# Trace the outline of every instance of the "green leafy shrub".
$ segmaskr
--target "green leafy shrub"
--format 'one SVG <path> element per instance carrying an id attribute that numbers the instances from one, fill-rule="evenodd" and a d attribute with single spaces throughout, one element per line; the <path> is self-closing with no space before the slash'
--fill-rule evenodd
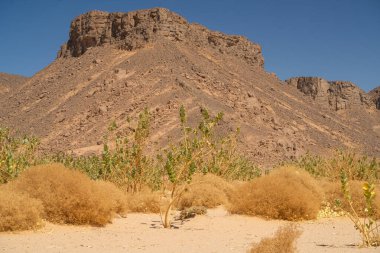
<path id="1" fill-rule="evenodd" d="M 376 196 L 375 185 L 372 183 L 365 182 L 362 188 L 363 192 L 363 196 L 365 200 L 364 211 L 365 214 L 363 218 L 360 217 L 357 210 L 354 206 L 354 200 L 352 199 L 351 190 L 349 185 L 348 178 L 345 171 L 341 170 L 341 187 L 345 202 L 346 202 L 349 208 L 345 210 L 347 215 L 351 220 L 354 224 L 354 226 L 359 232 L 362 238 L 362 242 L 363 246 L 367 247 L 372 246 L 380 246 L 380 225 L 377 221 L 375 217 L 374 201 Z"/>
<path id="2" fill-rule="evenodd" d="M 185 108 L 181 106 L 179 112 L 180 123 L 183 136 L 180 142 L 171 146 L 167 149 L 163 158 L 164 166 L 164 174 L 168 181 L 163 183 L 164 191 L 168 190 L 167 198 L 169 202 L 162 215 L 164 227 L 170 227 L 170 219 L 169 214 L 174 203 L 179 202 L 189 185 L 193 185 L 192 181 L 192 177 L 196 172 L 205 174 L 210 173 L 231 179 L 250 179 L 261 175 L 261 171 L 246 160 L 242 160 L 236 151 L 236 147 L 233 143 L 233 138 L 229 136 L 225 138 L 215 138 L 214 134 L 216 126 L 222 120 L 223 114 L 219 113 L 215 116 L 211 116 L 205 108 L 201 108 L 202 119 L 197 128 L 192 128 L 187 125 L 187 118 Z"/>
<path id="3" fill-rule="evenodd" d="M 324 192 L 325 197 L 325 201 L 330 204 L 331 208 L 338 213 L 342 210 L 350 210 L 349 202 L 345 201 L 345 197 L 341 187 L 341 182 L 333 182 L 325 180 L 319 183 Z M 346 183 L 348 188 L 349 186 L 352 203 L 352 205 L 359 217 L 365 217 L 366 215 L 365 208 L 366 210 L 366 204 L 365 199 L 363 196 L 363 186 L 366 182 L 364 181 L 350 180 Z M 373 214 L 372 214 L 375 219 L 380 219 L 380 196 L 376 195 L 373 200 Z"/>
<path id="4" fill-rule="evenodd" d="M 299 167 L 304 169 L 312 175 L 319 178 L 328 178 L 333 181 L 339 181 L 340 177 L 340 172 L 343 171 L 345 172 L 349 180 L 370 181 L 375 181 L 380 180 L 380 162 L 375 158 L 370 158 L 366 156 L 359 156 L 353 152 L 336 150 L 332 158 L 323 158 L 319 156 L 307 154 L 304 156 L 299 158 L 294 164 Z"/>
<path id="5" fill-rule="evenodd" d="M 21 137 L 18 137 L 14 135 L 9 128 L 4 128 L 0 127 L 0 184 L 5 183 L 14 178 L 18 176 L 19 173 L 29 166 L 35 164 L 36 160 L 36 150 L 39 144 L 38 140 L 34 137 L 29 137 L 25 136 Z"/>
<path id="6" fill-rule="evenodd" d="M 157 166 L 151 158 L 147 157 L 144 153 L 144 149 L 146 141 L 149 135 L 150 119 L 150 114 L 146 108 L 139 116 L 137 126 L 134 130 L 134 135 L 131 142 L 127 134 L 122 132 L 114 122 L 109 126 L 108 131 L 104 138 L 103 150 L 101 155 L 81 156 L 75 156 L 71 154 L 59 153 L 49 158 L 48 161 L 61 163 L 70 168 L 74 168 L 82 171 L 89 175 L 91 179 L 101 179 L 110 181 L 121 187 L 129 192 L 136 192 L 141 190 L 143 186 L 147 185 L 157 190 L 161 185 L 162 172 L 158 170 Z M 119 130 L 116 135 L 115 130 Z"/>

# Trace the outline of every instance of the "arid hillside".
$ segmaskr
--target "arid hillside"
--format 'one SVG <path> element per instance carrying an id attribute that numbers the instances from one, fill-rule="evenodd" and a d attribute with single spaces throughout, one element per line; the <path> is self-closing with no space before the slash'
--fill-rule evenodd
<path id="1" fill-rule="evenodd" d="M 150 149 L 162 147 L 175 140 L 179 130 L 178 108 L 183 104 L 189 113 L 189 119 L 194 122 L 199 116 L 199 110 L 203 107 L 214 113 L 223 112 L 225 116 L 218 130 L 225 132 L 240 128 L 239 148 L 248 156 L 260 164 L 271 165 L 283 160 L 293 158 L 309 151 L 328 155 L 332 149 L 340 147 L 352 149 L 380 157 L 380 113 L 374 99 L 350 82 L 329 82 L 319 78 L 295 78 L 284 82 L 278 79 L 275 74 L 266 72 L 260 46 L 241 36 L 233 36 L 211 31 L 198 24 L 190 24 L 182 17 L 166 9 L 158 8 L 126 13 L 110 13 L 94 11 L 79 16 L 71 23 L 69 40 L 61 48 L 55 61 L 18 87 L 0 95 L 0 124 L 40 137 L 43 149 L 70 151 L 81 153 L 96 152 L 102 149 L 102 138 L 110 123 L 114 121 L 129 132 L 140 111 L 147 107 L 152 115 L 150 142 Z"/>
<path id="2" fill-rule="evenodd" d="M 14 75 L 0 72 L 0 95 L 1 95 L 8 92 L 12 89 L 15 89 L 29 78 L 22 76 L 18 75 Z"/>

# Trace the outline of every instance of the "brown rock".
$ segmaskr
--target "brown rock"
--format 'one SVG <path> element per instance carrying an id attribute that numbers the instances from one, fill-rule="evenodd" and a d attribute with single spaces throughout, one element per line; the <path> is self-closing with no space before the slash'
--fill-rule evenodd
<path id="1" fill-rule="evenodd" d="M 162 40 L 166 40 L 185 43 L 191 43 L 201 47 L 210 46 L 219 51 L 242 58 L 251 65 L 263 68 L 264 60 L 261 53 L 261 47 L 257 44 L 251 42 L 242 36 L 230 36 L 217 32 L 213 32 L 198 24 L 190 24 L 182 17 L 175 13 L 163 8 L 151 9 L 125 13 L 109 13 L 101 11 L 92 11 L 79 16 L 71 23 L 70 30 L 70 38 L 68 42 L 62 46 L 57 57 L 65 57 L 72 56 L 77 57 L 85 53 L 88 48 L 108 44 L 114 45 L 120 49 L 133 50 L 146 46 L 147 44 Z M 97 59 L 95 63 L 99 63 Z"/>
<path id="2" fill-rule="evenodd" d="M 377 87 L 370 91 L 368 94 L 371 99 L 371 100 L 375 105 L 377 109 L 380 109 L 380 86 L 378 87 Z"/>
<path id="3" fill-rule="evenodd" d="M 368 108 L 372 107 L 369 96 L 361 89 L 351 82 L 343 81 L 327 81 L 321 78 L 317 77 L 294 77 L 296 78 L 291 78 L 285 81 L 290 85 L 297 87 L 297 89 L 306 95 L 309 96 L 316 101 L 322 104 L 327 105 L 335 111 L 356 108 L 362 106 Z"/>

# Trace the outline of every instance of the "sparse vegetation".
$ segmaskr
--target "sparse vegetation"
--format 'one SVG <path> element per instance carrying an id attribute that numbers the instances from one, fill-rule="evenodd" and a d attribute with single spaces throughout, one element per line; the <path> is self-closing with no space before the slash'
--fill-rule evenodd
<path id="1" fill-rule="evenodd" d="M 380 246 L 380 224 L 377 222 L 380 217 L 380 198 L 376 195 L 375 188 L 379 183 L 380 177 L 380 162 L 375 158 L 369 158 L 365 156 L 359 156 L 353 152 L 343 151 L 336 151 L 335 155 L 331 159 L 326 159 L 308 154 L 297 161 L 296 164 L 307 171 L 312 175 L 318 178 L 322 179 L 320 184 L 325 192 L 325 198 L 324 207 L 322 211 L 323 215 L 329 214 L 333 216 L 347 216 L 354 223 L 354 227 L 358 230 L 362 238 L 362 246 Z"/>
<path id="2" fill-rule="evenodd" d="M 362 238 L 362 242 L 363 246 L 367 247 L 372 246 L 380 246 L 380 224 L 376 220 L 374 216 L 374 201 L 376 194 L 375 189 L 375 185 L 372 183 L 365 182 L 362 188 L 365 201 L 365 205 L 363 206 L 364 212 L 364 216 L 362 219 L 359 215 L 356 208 L 355 209 L 350 189 L 348 182 L 348 178 L 345 171 L 341 170 L 341 183 L 342 191 L 345 200 L 349 207 L 347 211 L 347 215 L 351 220 L 354 224 L 355 227 L 359 232 Z"/>
<path id="3" fill-rule="evenodd" d="M 11 136 L 8 129 L 2 129 L 1 136 L 1 156 L 0 163 L 2 184 L 17 177 L 19 173 L 29 166 L 36 164 L 45 164 L 27 170 L 23 175 L 12 182 L 19 192 L 27 192 L 33 197 L 41 200 L 44 206 L 46 218 L 51 221 L 62 223 L 103 225 L 110 221 L 113 212 L 122 212 L 126 210 L 125 204 L 121 196 L 114 187 L 104 182 L 91 182 L 83 175 L 79 171 L 86 173 L 91 179 L 96 180 L 110 181 L 128 192 L 128 210 L 132 211 L 155 212 L 159 211 L 158 207 L 165 207 L 165 217 L 163 221 L 165 227 L 170 227 L 170 210 L 175 203 L 181 208 L 189 207 L 195 205 L 213 206 L 226 203 L 226 191 L 217 188 L 227 183 L 215 176 L 210 182 L 211 176 L 203 176 L 210 185 L 197 182 L 190 184 L 194 173 L 203 174 L 214 174 L 229 180 L 248 180 L 261 175 L 261 170 L 237 152 L 236 144 L 237 132 L 225 137 L 214 137 L 214 129 L 222 119 L 222 113 L 212 117 L 205 108 L 201 109 L 202 119 L 197 128 L 188 127 L 185 109 L 182 105 L 179 112 L 180 124 L 183 136 L 179 143 L 173 143 L 165 151 L 154 158 L 145 154 L 145 144 L 149 135 L 150 121 L 150 115 L 147 109 L 142 112 L 134 129 L 132 138 L 113 122 L 109 127 L 103 141 L 103 151 L 101 155 L 82 156 L 60 153 L 54 155 L 39 157 L 34 155 L 39 141 L 33 138 L 18 139 Z M 104 197 L 98 187 L 105 189 L 114 195 L 110 198 Z M 206 191 L 208 195 L 202 194 L 196 197 L 193 193 L 201 191 L 208 187 L 210 191 Z M 159 189 L 165 196 L 160 200 L 156 197 Z M 55 163 L 59 163 L 74 170 L 70 171 Z M 88 196 L 90 191 L 95 191 L 93 199 Z M 183 194 L 185 199 L 180 201 Z M 97 210 L 92 212 L 93 207 Z"/>
<path id="4" fill-rule="evenodd" d="M 252 248 L 246 253 L 292 253 L 296 252 L 295 241 L 300 236 L 301 232 L 294 224 L 290 225 L 284 226 L 278 229 L 278 230 L 273 237 L 267 238 L 262 239 L 259 243 L 253 244 Z"/>
<path id="5" fill-rule="evenodd" d="M 236 142 L 239 131 L 223 136 L 215 136 L 215 130 L 222 120 L 222 113 L 212 116 L 205 108 L 201 108 L 202 119 L 196 127 L 189 127 L 185 108 L 181 106 L 179 112 L 179 120 L 182 137 L 178 143 L 172 143 L 160 154 L 146 154 L 145 148 L 150 129 L 150 113 L 146 108 L 140 115 L 131 134 L 119 128 L 113 121 L 103 139 L 103 151 L 101 155 L 81 156 L 61 153 L 50 156 L 37 157 L 36 153 L 38 145 L 37 139 L 25 137 L 13 137 L 9 129 L 0 128 L 0 183 L 8 183 L 6 187 L 13 190 L 20 203 L 31 198 L 30 203 L 42 203 L 43 209 L 38 215 L 50 221 L 60 223 L 104 225 L 109 222 L 115 213 L 124 214 L 128 211 L 161 213 L 164 227 L 170 227 L 171 219 L 171 211 L 173 207 L 183 210 L 194 207 L 203 207 L 210 208 L 225 204 L 232 213 L 255 215 L 276 219 L 294 220 L 315 219 L 320 210 L 325 193 L 324 211 L 340 213 L 352 207 L 358 217 L 368 217 L 367 200 L 362 199 L 361 182 L 354 180 L 366 180 L 378 182 L 380 165 L 377 160 L 358 156 L 353 153 L 338 151 L 332 159 L 326 159 L 308 154 L 298 160 L 291 165 L 273 169 L 268 175 L 261 177 L 261 170 L 238 152 Z M 342 193 L 337 183 L 339 171 L 343 171 L 349 180 L 351 202 L 343 201 L 347 196 Z M 375 196 L 371 200 L 371 219 L 378 219 L 380 207 L 379 198 Z M 323 181 L 324 194 L 316 182 L 309 174 Z M 27 168 L 33 165 L 47 163 L 22 172 Z M 58 162 L 71 169 L 69 170 L 53 162 Z M 233 179 L 240 182 L 232 185 Z M 88 178 L 80 172 L 87 173 Z M 123 193 L 119 188 L 128 193 Z"/>
<path id="6" fill-rule="evenodd" d="M 262 216 L 266 218 L 290 220 L 308 220 L 316 218 L 321 205 L 322 197 L 321 191 L 313 178 L 308 174 L 293 167 L 283 167 L 263 177 L 255 179 L 240 186 L 236 189 L 236 194 L 231 200 L 230 210 L 232 213 Z"/>
<path id="7" fill-rule="evenodd" d="M 179 112 L 180 121 L 183 137 L 179 143 L 168 148 L 163 159 L 164 163 L 164 174 L 168 182 L 164 182 L 163 187 L 163 193 L 169 193 L 165 196 L 168 201 L 167 207 L 162 213 L 162 218 L 164 226 L 170 228 L 170 213 L 171 209 L 176 202 L 181 204 L 181 200 L 188 188 L 196 184 L 200 184 L 202 182 L 191 183 L 193 175 L 197 172 L 205 174 L 210 173 L 223 176 L 230 178 L 250 179 L 261 175 L 261 171 L 257 167 L 253 166 L 246 162 L 242 162 L 241 158 L 236 152 L 236 146 L 233 145 L 232 137 L 220 138 L 214 138 L 214 132 L 215 128 L 222 119 L 223 115 L 221 112 L 215 116 L 211 116 L 205 108 L 201 108 L 202 119 L 197 128 L 192 128 L 187 125 L 187 118 L 185 109 L 182 105 Z"/>
<path id="8" fill-rule="evenodd" d="M 5 183 L 12 179 L 16 177 L 26 168 L 36 163 L 37 158 L 36 155 L 36 150 L 38 146 L 38 140 L 34 137 L 22 136 L 24 137 L 18 137 L 8 128 L 4 128 L 0 127 L 0 184 Z"/>
<path id="9" fill-rule="evenodd" d="M 202 109 L 203 120 L 199 125 L 198 129 L 193 129 L 187 126 L 186 127 L 187 119 L 185 110 L 183 106 L 181 106 L 179 113 L 183 138 L 181 142 L 177 145 L 172 145 L 166 152 L 164 170 L 169 182 L 164 185 L 164 193 L 168 191 L 167 197 L 168 202 L 167 206 L 161 214 L 164 227 L 169 228 L 171 227 L 171 223 L 170 212 L 174 203 L 180 200 L 182 194 L 186 191 L 187 187 L 186 183 L 188 184 L 191 182 L 193 174 L 198 170 L 203 170 L 206 174 L 210 168 L 208 167 L 211 154 L 213 150 L 210 140 L 213 132 L 212 131 L 215 126 L 222 118 L 222 113 L 211 119 L 206 109 Z M 166 188 L 170 188 L 167 191 Z"/>
<path id="10" fill-rule="evenodd" d="M 88 174 L 91 179 L 100 179 L 110 181 L 129 192 L 135 192 L 140 191 L 143 187 L 147 185 L 155 189 L 159 189 L 162 178 L 162 172 L 155 168 L 157 165 L 153 163 L 153 159 L 146 156 L 143 152 L 146 140 L 149 134 L 149 126 L 150 118 L 148 110 L 146 108 L 140 115 L 131 141 L 129 140 L 128 135 L 118 128 L 114 121 L 108 128 L 108 131 L 103 140 L 103 150 L 101 155 L 83 156 L 76 156 L 69 154 L 59 153 L 49 158 L 48 161 L 62 163 L 67 167 L 80 170 Z"/>
<path id="11" fill-rule="evenodd" d="M 323 158 L 319 156 L 315 155 L 307 154 L 295 161 L 295 165 L 305 170 L 315 177 L 320 178 L 327 178 L 332 181 L 339 182 L 340 176 L 340 172 L 343 171 L 345 172 L 349 180 L 370 181 L 375 181 L 380 180 L 380 162 L 375 158 L 370 158 L 366 156 L 360 156 L 352 152 L 347 151 L 337 150 L 331 158 Z"/>
<path id="12" fill-rule="evenodd" d="M 334 212 L 342 214 L 342 210 L 350 210 L 350 206 L 345 199 L 344 193 L 342 191 L 341 182 L 333 182 L 324 180 L 319 183 L 324 192 L 326 202 Z M 365 199 L 363 196 L 363 190 L 362 188 L 365 182 L 366 181 L 360 181 L 352 180 L 347 182 L 348 188 L 349 186 L 352 203 L 352 205 L 360 217 L 364 217 L 366 215 L 365 208 L 366 204 Z M 376 219 L 380 219 L 380 196 L 376 195 L 373 200 L 373 215 Z"/>

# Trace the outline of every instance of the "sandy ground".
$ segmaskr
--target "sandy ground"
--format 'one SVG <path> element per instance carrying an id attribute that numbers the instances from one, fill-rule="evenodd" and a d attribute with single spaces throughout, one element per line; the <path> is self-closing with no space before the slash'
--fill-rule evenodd
<path id="1" fill-rule="evenodd" d="M 177 229 L 165 229 L 160 227 L 160 220 L 158 214 L 129 214 L 127 218 L 118 218 L 111 224 L 103 228 L 82 226 L 61 226 L 48 223 L 42 230 L 14 233 L 0 233 L 0 252 L 113 252 L 158 252 L 167 253 L 174 252 L 179 253 L 222 252 L 246 252 L 252 242 L 258 242 L 263 237 L 272 235 L 278 227 L 286 223 L 285 221 L 265 220 L 258 218 L 227 214 L 221 207 L 208 211 L 207 215 L 196 217 L 181 224 L 176 222 Z M 344 218 L 336 218 L 332 219 L 322 219 L 315 221 L 298 223 L 304 232 L 297 241 L 298 252 L 342 252 L 346 253 L 353 252 L 380 252 L 380 248 L 362 249 L 352 245 L 360 243 L 360 237 L 348 219 Z"/>

